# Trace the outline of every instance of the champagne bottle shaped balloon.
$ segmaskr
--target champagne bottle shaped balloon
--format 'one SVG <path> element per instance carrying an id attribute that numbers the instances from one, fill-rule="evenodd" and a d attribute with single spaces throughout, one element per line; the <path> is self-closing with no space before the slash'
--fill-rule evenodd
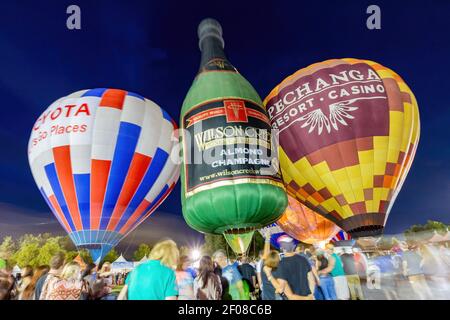
<path id="1" fill-rule="evenodd" d="M 198 27 L 199 45 L 201 52 L 201 63 L 199 71 L 183 103 L 180 120 L 183 159 L 182 172 L 182 201 L 184 218 L 191 227 L 201 232 L 207 233 L 224 234 L 236 251 L 242 251 L 249 245 L 248 236 L 243 237 L 237 246 L 232 245 L 233 236 L 253 231 L 277 220 L 287 205 L 287 198 L 277 165 L 277 150 L 270 131 L 270 122 L 261 100 L 253 87 L 225 57 L 221 25 L 214 19 L 204 19 Z"/>

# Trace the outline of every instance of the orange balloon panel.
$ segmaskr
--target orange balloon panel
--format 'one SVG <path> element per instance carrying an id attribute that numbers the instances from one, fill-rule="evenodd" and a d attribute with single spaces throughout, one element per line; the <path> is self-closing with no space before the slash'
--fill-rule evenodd
<path id="1" fill-rule="evenodd" d="M 288 234 L 296 239 L 305 243 L 312 244 L 322 241 L 328 240 L 334 236 L 338 232 L 339 228 L 332 222 L 324 218 L 307 207 L 303 205 L 298 201 L 292 197 L 288 195 L 289 204 L 283 215 L 276 223 Z"/>

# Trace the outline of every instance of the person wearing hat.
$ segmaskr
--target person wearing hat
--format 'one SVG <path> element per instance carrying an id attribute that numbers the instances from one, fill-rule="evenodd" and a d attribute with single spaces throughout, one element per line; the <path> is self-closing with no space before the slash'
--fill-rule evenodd
<path id="1" fill-rule="evenodd" d="M 268 279 L 274 286 L 278 292 L 286 294 L 289 299 L 302 300 L 313 300 L 314 298 L 313 294 L 315 286 L 315 282 L 310 263 L 306 258 L 295 253 L 296 244 L 292 238 L 287 236 L 281 236 L 278 241 L 284 256 L 279 263 L 276 277 L 273 276 L 271 268 L 267 266 L 264 267 L 264 271 Z"/>

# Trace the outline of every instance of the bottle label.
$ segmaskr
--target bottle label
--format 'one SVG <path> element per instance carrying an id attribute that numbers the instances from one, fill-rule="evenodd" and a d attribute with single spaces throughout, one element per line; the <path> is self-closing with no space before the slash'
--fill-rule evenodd
<path id="1" fill-rule="evenodd" d="M 228 71 L 237 72 L 237 70 L 231 63 L 224 59 L 220 58 L 215 58 L 206 63 L 202 68 L 201 72 L 216 71 Z"/>
<path id="2" fill-rule="evenodd" d="M 277 150 L 278 145 L 271 132 L 270 122 L 264 109 L 249 100 L 229 98 L 210 101 L 192 108 L 182 117 L 185 176 L 185 188 L 187 197 L 201 191 L 207 190 L 222 186 L 244 183 L 265 183 L 283 187 L 278 167 Z"/>

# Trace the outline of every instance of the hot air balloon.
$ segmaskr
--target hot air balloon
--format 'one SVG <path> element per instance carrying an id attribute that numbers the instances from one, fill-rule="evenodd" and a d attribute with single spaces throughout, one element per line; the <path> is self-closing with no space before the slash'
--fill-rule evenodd
<path id="1" fill-rule="evenodd" d="M 353 237 L 376 235 L 382 232 L 390 211 L 411 166 L 417 147 L 420 128 L 417 102 L 412 92 L 399 75 L 376 62 L 356 59 L 334 59 L 312 65 L 299 71 L 287 78 L 272 91 L 264 102 L 273 126 L 279 133 L 281 171 L 289 194 L 295 197 L 307 206 L 334 222 Z"/>
<path id="2" fill-rule="evenodd" d="M 342 230 L 339 230 L 331 240 L 331 242 L 345 241 L 350 240 L 351 240 L 351 236 L 349 234 Z"/>
<path id="3" fill-rule="evenodd" d="M 329 241 L 335 245 L 340 246 L 349 246 L 351 247 L 355 245 L 356 241 L 347 233 L 343 230 L 341 230 Z"/>
<path id="4" fill-rule="evenodd" d="M 98 262 L 125 236 L 134 229 L 152 213 L 170 193 L 179 178 L 179 167 L 169 157 L 177 141 L 174 135 L 176 124 L 165 111 L 153 102 L 137 94 L 122 90 L 101 88 L 79 91 L 59 99 L 50 105 L 37 120 L 32 130 L 28 148 L 28 154 L 31 170 L 38 187 L 55 216 L 78 248 L 85 248 L 89 250 L 94 261 Z"/>
<path id="5" fill-rule="evenodd" d="M 258 230 L 263 237 L 271 236 L 270 237 L 270 242 L 272 246 L 278 249 L 280 249 L 280 240 L 281 240 L 285 237 L 291 237 L 286 233 L 275 223 L 274 223 Z M 298 240 L 294 239 L 293 240 L 296 245 L 298 244 Z"/>
<path id="6" fill-rule="evenodd" d="M 326 241 L 333 237 L 339 229 L 334 223 L 324 218 L 299 202 L 295 198 L 288 196 L 289 203 L 285 211 L 277 223 L 284 232 L 296 239 L 307 244 L 316 244 L 320 242 Z"/>
<path id="7" fill-rule="evenodd" d="M 237 240 L 239 251 L 249 237 L 248 233 L 274 222 L 280 217 L 287 203 L 286 195 L 278 166 L 277 148 L 273 146 L 269 120 L 258 94 L 250 84 L 228 61 L 223 51 L 224 45 L 221 25 L 213 19 L 205 19 L 198 28 L 199 44 L 202 56 L 200 69 L 184 101 L 180 115 L 183 162 L 181 169 L 181 193 L 184 218 L 189 226 L 200 232 L 218 234 L 224 234 L 230 244 Z"/>

